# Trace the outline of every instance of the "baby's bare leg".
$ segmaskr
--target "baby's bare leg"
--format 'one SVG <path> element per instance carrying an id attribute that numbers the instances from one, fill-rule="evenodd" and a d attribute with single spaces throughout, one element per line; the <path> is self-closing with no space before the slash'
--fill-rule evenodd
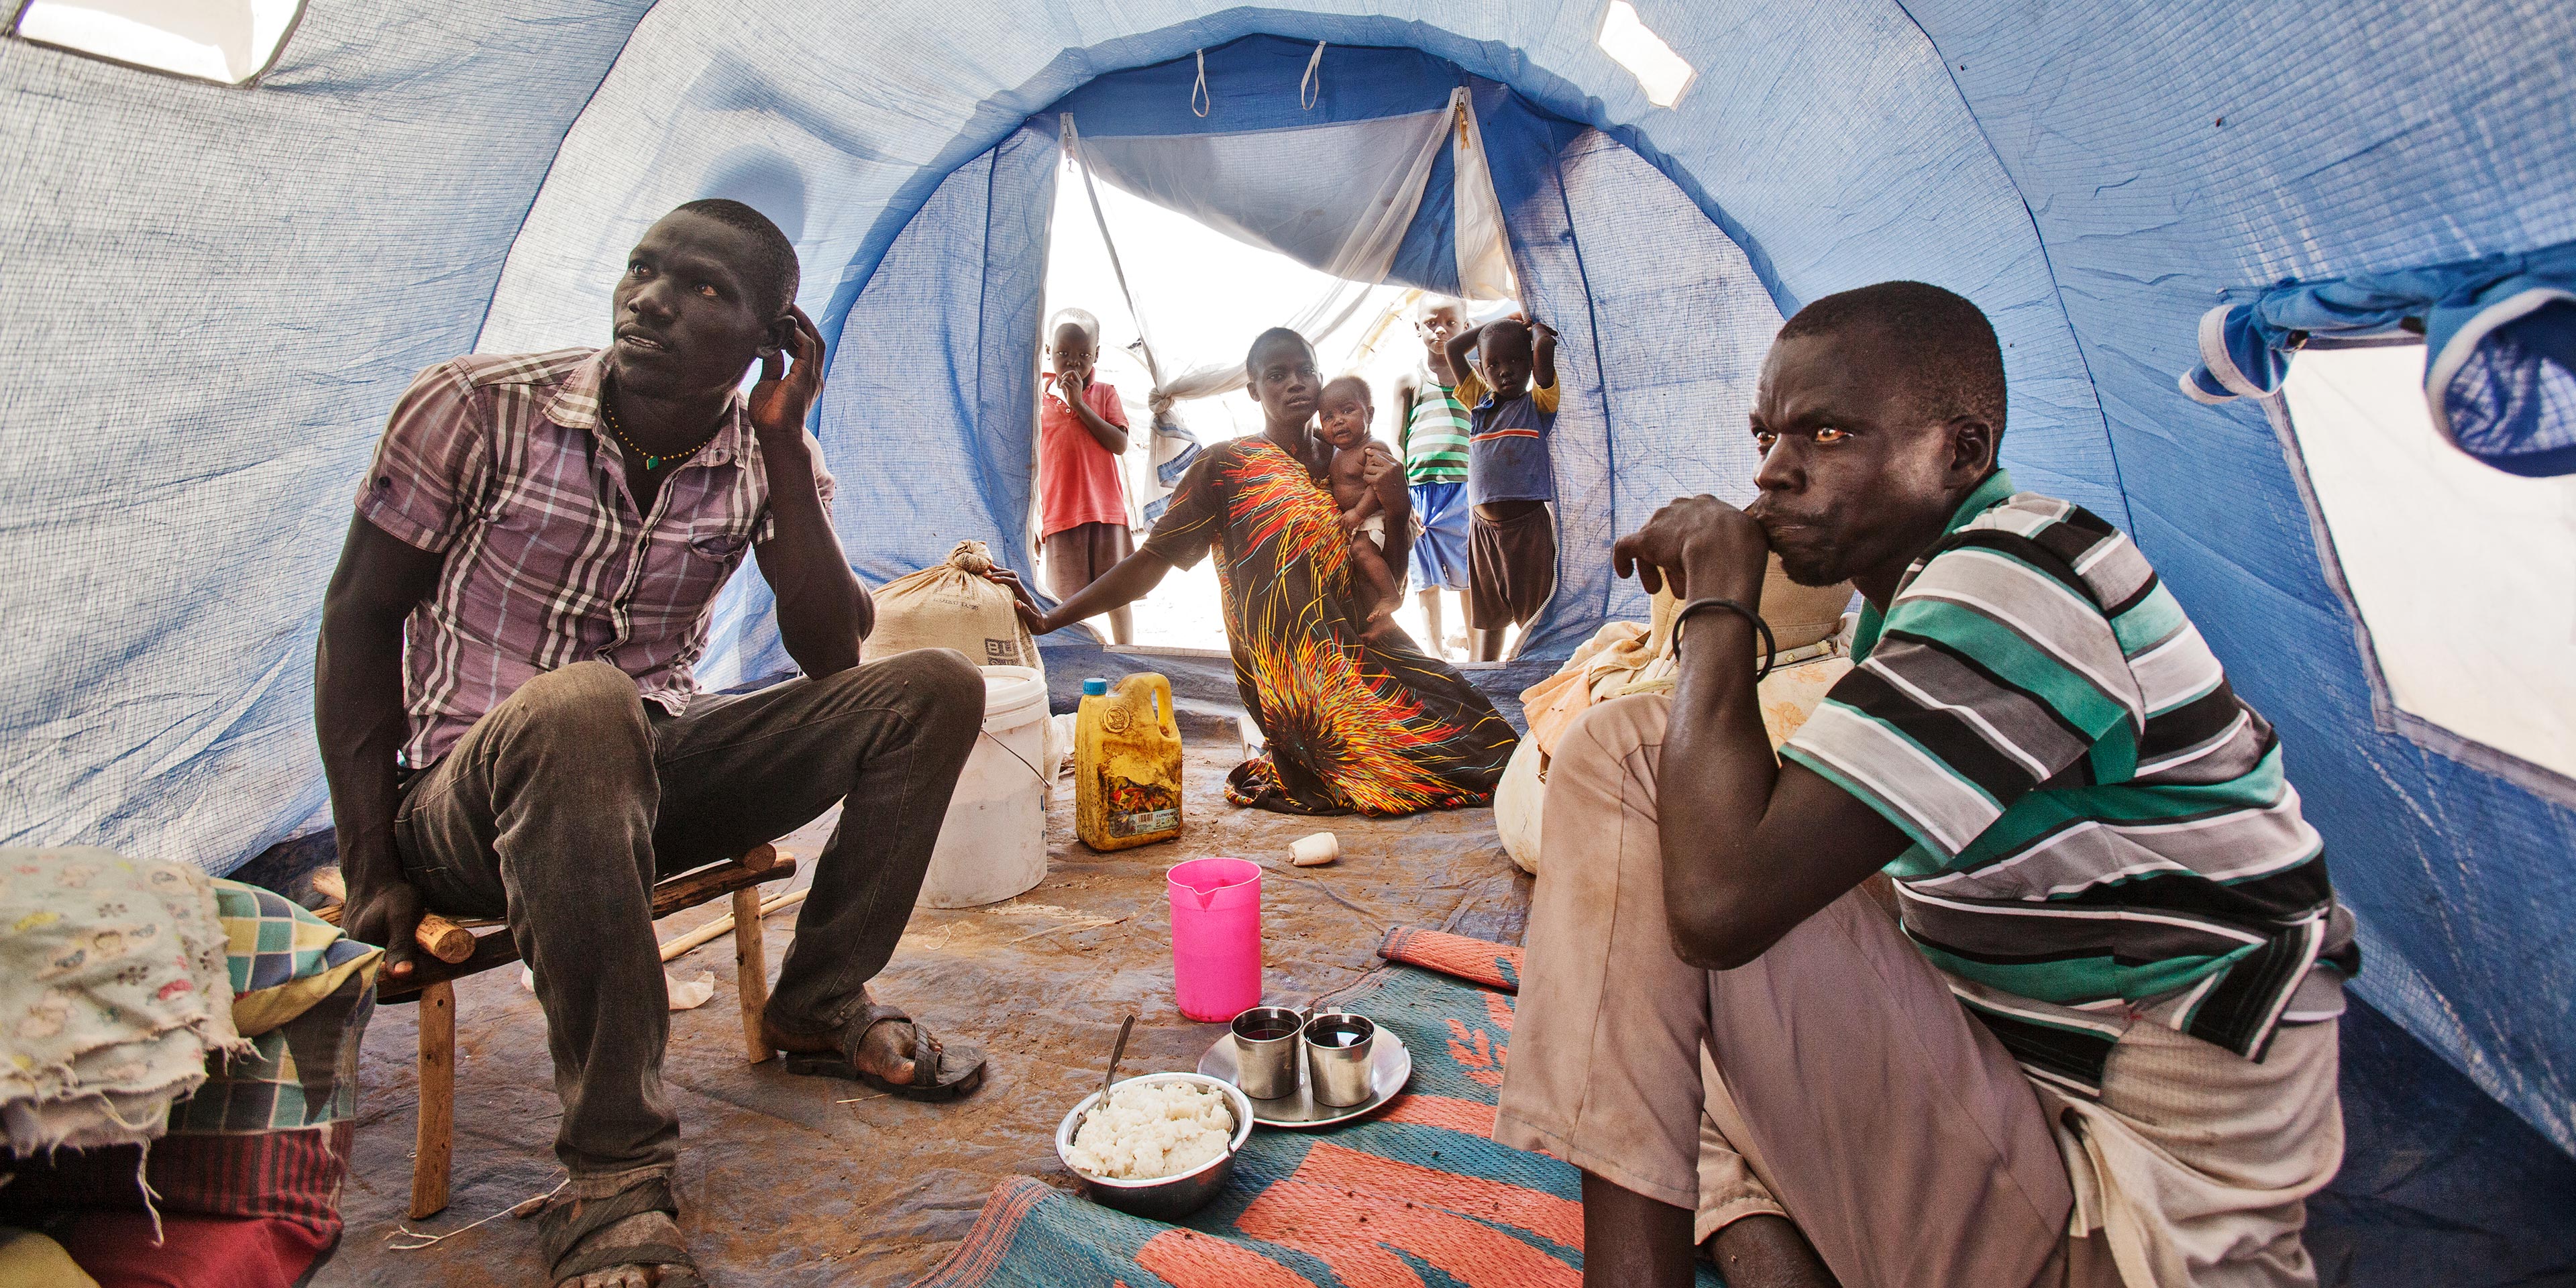
<path id="1" fill-rule="evenodd" d="M 1389 619 L 1401 600 L 1401 588 L 1375 541 L 1366 533 L 1354 535 L 1349 548 L 1355 583 L 1363 602 L 1368 606 L 1367 619 L 1373 623 Z"/>

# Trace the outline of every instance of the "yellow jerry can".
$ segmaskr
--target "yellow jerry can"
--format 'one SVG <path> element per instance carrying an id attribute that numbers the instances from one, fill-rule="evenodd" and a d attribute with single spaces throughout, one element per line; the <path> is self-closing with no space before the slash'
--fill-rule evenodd
<path id="1" fill-rule="evenodd" d="M 1182 827 L 1183 753 L 1167 677 L 1154 673 L 1139 673 L 1125 678 L 1113 690 L 1105 679 L 1085 679 L 1077 717 L 1075 759 L 1077 836 L 1097 851 L 1111 851 L 1177 838 Z"/>

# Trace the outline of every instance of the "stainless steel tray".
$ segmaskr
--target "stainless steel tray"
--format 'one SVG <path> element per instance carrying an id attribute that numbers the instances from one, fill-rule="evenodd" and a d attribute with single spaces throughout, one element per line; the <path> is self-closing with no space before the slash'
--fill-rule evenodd
<path id="1" fill-rule="evenodd" d="M 1371 1063 L 1372 1097 L 1354 1106 L 1332 1106 L 1316 1103 L 1310 1095 L 1309 1076 L 1302 1055 L 1298 1063 L 1299 1087 L 1292 1095 L 1265 1100 L 1247 1097 L 1257 1124 L 1294 1129 L 1323 1127 L 1362 1117 L 1378 1109 L 1404 1090 L 1412 1071 L 1412 1058 L 1401 1038 L 1384 1025 L 1378 1025 Z M 1238 1051 L 1231 1031 L 1220 1036 L 1198 1063 L 1197 1072 L 1233 1084 L 1238 1071 Z"/>

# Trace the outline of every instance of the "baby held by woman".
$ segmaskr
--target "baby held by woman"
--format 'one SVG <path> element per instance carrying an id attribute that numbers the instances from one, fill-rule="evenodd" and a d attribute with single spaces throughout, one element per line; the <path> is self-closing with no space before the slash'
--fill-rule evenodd
<path id="1" fill-rule="evenodd" d="M 1401 588 L 1384 557 L 1386 519 L 1377 490 L 1367 482 L 1368 448 L 1374 409 L 1372 393 L 1365 379 L 1348 374 L 1327 383 L 1319 399 L 1320 437 L 1334 450 L 1328 469 L 1328 483 L 1336 505 L 1341 508 L 1340 525 L 1349 539 L 1349 557 L 1354 587 L 1367 607 L 1365 633 L 1372 635 L 1387 626 L 1401 599 Z"/>

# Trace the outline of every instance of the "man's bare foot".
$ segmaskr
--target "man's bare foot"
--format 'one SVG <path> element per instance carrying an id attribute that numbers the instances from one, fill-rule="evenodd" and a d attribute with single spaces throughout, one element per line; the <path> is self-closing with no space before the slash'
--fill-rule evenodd
<path id="1" fill-rule="evenodd" d="M 621 1247 L 652 1243 L 683 1247 L 683 1237 L 672 1218 L 667 1213 L 647 1212 L 626 1218 L 593 1234 L 590 1239 Z M 558 1288 L 655 1288 L 665 1267 L 645 1264 L 625 1264 L 564 1279 Z"/>
<path id="2" fill-rule="evenodd" d="M 824 1031 L 805 1032 L 780 1026 L 764 1015 L 763 1036 L 775 1049 L 793 1054 L 832 1054 L 845 1056 L 859 1071 L 896 1084 L 909 1084 L 914 1076 L 915 1028 L 909 1020 L 887 1019 L 870 1025 L 859 1040 L 856 1052 L 844 1052 L 834 1034 Z"/>
<path id="3" fill-rule="evenodd" d="M 845 1021 L 829 1029 L 782 1022 L 774 1011 L 762 1015 L 763 1041 L 790 1056 L 785 1067 L 789 1073 L 854 1079 L 877 1089 L 917 1100 L 946 1100 L 968 1094 L 982 1084 L 988 1066 L 983 1050 L 973 1042 L 943 1039 L 895 1007 L 881 1005 L 863 996 L 863 1005 Z"/>
<path id="4" fill-rule="evenodd" d="M 572 1196 L 559 1198 L 538 1214 L 541 1249 L 549 1267 L 548 1278 L 559 1288 L 706 1288 L 706 1282 L 691 1259 L 675 1219 L 676 1206 L 667 1174 L 640 1176 L 575 1177 Z"/>
<path id="5" fill-rule="evenodd" d="M 888 1020 L 872 1025 L 862 1037 L 852 1062 L 860 1070 L 894 1083 L 907 1084 L 914 1078 L 915 1028 L 909 1021 Z"/>

